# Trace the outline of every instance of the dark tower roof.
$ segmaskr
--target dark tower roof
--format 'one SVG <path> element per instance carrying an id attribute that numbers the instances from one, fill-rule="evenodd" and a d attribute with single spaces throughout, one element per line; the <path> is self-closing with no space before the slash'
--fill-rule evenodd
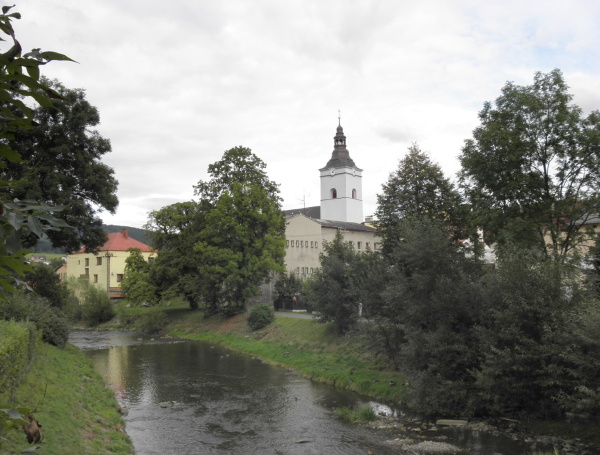
<path id="1" fill-rule="evenodd" d="M 350 157 L 349 152 L 346 147 L 346 138 L 343 132 L 343 128 L 339 122 L 334 139 L 334 149 L 331 158 L 323 169 L 335 167 L 354 167 L 358 169 L 353 161 Z"/>

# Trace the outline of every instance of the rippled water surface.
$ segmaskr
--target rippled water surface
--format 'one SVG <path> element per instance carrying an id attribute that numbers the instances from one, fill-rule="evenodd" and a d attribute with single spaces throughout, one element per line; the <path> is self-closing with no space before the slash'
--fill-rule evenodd
<path id="1" fill-rule="evenodd" d="M 379 455 L 404 453 L 384 442 L 402 435 L 341 423 L 335 416 L 335 408 L 342 406 L 361 406 L 369 404 L 391 412 L 389 408 L 371 402 L 355 394 L 313 383 L 292 372 L 265 364 L 259 360 L 209 343 L 145 337 L 132 332 L 117 331 L 103 332 L 73 331 L 69 341 L 84 350 L 115 393 L 122 407 L 127 409 L 126 429 L 139 455 L 154 454 L 312 454 L 343 455 L 366 454 L 369 448 Z M 510 441 L 458 430 L 447 430 L 447 441 L 465 447 L 466 453 L 482 455 L 497 453 L 512 455 L 523 453 L 522 448 Z"/>

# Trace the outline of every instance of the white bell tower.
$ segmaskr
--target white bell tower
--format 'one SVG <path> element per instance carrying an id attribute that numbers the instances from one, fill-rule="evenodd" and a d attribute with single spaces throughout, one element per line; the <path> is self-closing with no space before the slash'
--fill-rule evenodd
<path id="1" fill-rule="evenodd" d="M 363 214 L 362 191 L 362 170 L 357 167 L 351 158 L 346 147 L 346 139 L 341 126 L 341 120 L 338 116 L 339 121 L 334 140 L 334 148 L 331 158 L 325 167 L 320 169 L 321 193 L 321 219 L 328 220 L 362 223 L 364 221 Z"/>

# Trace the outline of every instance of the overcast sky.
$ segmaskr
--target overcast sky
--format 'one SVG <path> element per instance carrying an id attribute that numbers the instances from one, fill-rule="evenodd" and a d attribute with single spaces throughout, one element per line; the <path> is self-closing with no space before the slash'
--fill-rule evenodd
<path id="1" fill-rule="evenodd" d="M 319 171 L 331 157 L 339 108 L 351 158 L 363 172 L 364 214 L 374 213 L 377 194 L 412 142 L 417 142 L 452 179 L 459 168 L 458 157 L 464 140 L 470 137 L 484 102 L 495 100 L 507 81 L 530 85 L 535 72 L 561 68 L 576 103 L 587 112 L 600 108 L 600 2 L 593 0 L 482 1 L 478 0 L 290 0 L 95 0 L 18 0 L 15 8 L 23 17 L 13 25 L 24 50 L 39 48 L 64 53 L 79 63 L 52 62 L 43 69 L 48 77 L 60 79 L 68 88 L 85 88 L 88 100 L 101 111 L 100 134 L 111 141 L 113 151 L 102 160 L 116 171 L 120 204 L 116 214 L 103 213 L 105 223 L 142 227 L 149 211 L 193 198 L 193 185 L 207 177 L 207 165 L 219 160 L 226 150 L 241 144 L 249 148 L 267 164 L 268 176 L 280 184 L 285 209 L 319 204 Z"/>

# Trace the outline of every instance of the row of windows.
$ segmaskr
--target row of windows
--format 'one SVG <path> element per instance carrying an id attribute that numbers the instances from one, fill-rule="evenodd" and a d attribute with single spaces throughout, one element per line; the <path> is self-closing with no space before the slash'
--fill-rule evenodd
<path id="1" fill-rule="evenodd" d="M 90 274 L 89 275 L 89 270 L 87 267 L 84 274 L 79 276 L 81 277 L 79 278 L 84 278 L 89 280 Z M 118 283 L 122 282 L 124 275 L 122 274 L 116 274 L 116 280 Z M 98 274 L 94 274 L 93 277 L 93 281 L 94 283 L 98 283 Z"/>
<path id="2" fill-rule="evenodd" d="M 97 258 L 96 256 L 96 264 L 97 266 L 101 266 L 103 257 L 98 256 Z M 85 267 L 89 267 L 90 263 L 90 258 L 86 258 L 84 259 L 85 263 Z M 148 263 L 152 263 L 153 262 L 155 258 L 153 257 L 149 257 L 148 259 Z M 78 265 L 80 265 L 81 264 L 81 260 L 78 260 Z"/>
<path id="3" fill-rule="evenodd" d="M 286 246 L 289 247 L 308 248 L 310 243 L 310 248 L 318 248 L 318 242 L 316 241 L 311 241 L 305 240 L 307 241 L 301 240 L 286 240 Z"/>
<path id="4" fill-rule="evenodd" d="M 337 197 L 337 189 L 333 188 L 330 191 L 331 197 L 332 199 L 336 199 Z M 356 189 L 352 189 L 352 199 L 356 199 L 357 197 L 357 193 Z"/>
<path id="5" fill-rule="evenodd" d="M 296 274 L 306 275 L 314 273 L 317 269 L 316 268 L 302 267 L 297 267 L 296 270 Z"/>
<path id="6" fill-rule="evenodd" d="M 356 245 L 356 249 L 360 251 L 361 250 L 363 249 L 363 242 L 357 240 Z M 365 248 L 365 249 L 370 250 L 371 248 L 371 243 L 369 242 L 364 242 Z M 377 250 L 379 245 L 375 242 L 373 245 L 373 250 Z M 349 241 L 348 243 L 353 247 L 355 246 L 355 242 L 353 241 Z"/>

